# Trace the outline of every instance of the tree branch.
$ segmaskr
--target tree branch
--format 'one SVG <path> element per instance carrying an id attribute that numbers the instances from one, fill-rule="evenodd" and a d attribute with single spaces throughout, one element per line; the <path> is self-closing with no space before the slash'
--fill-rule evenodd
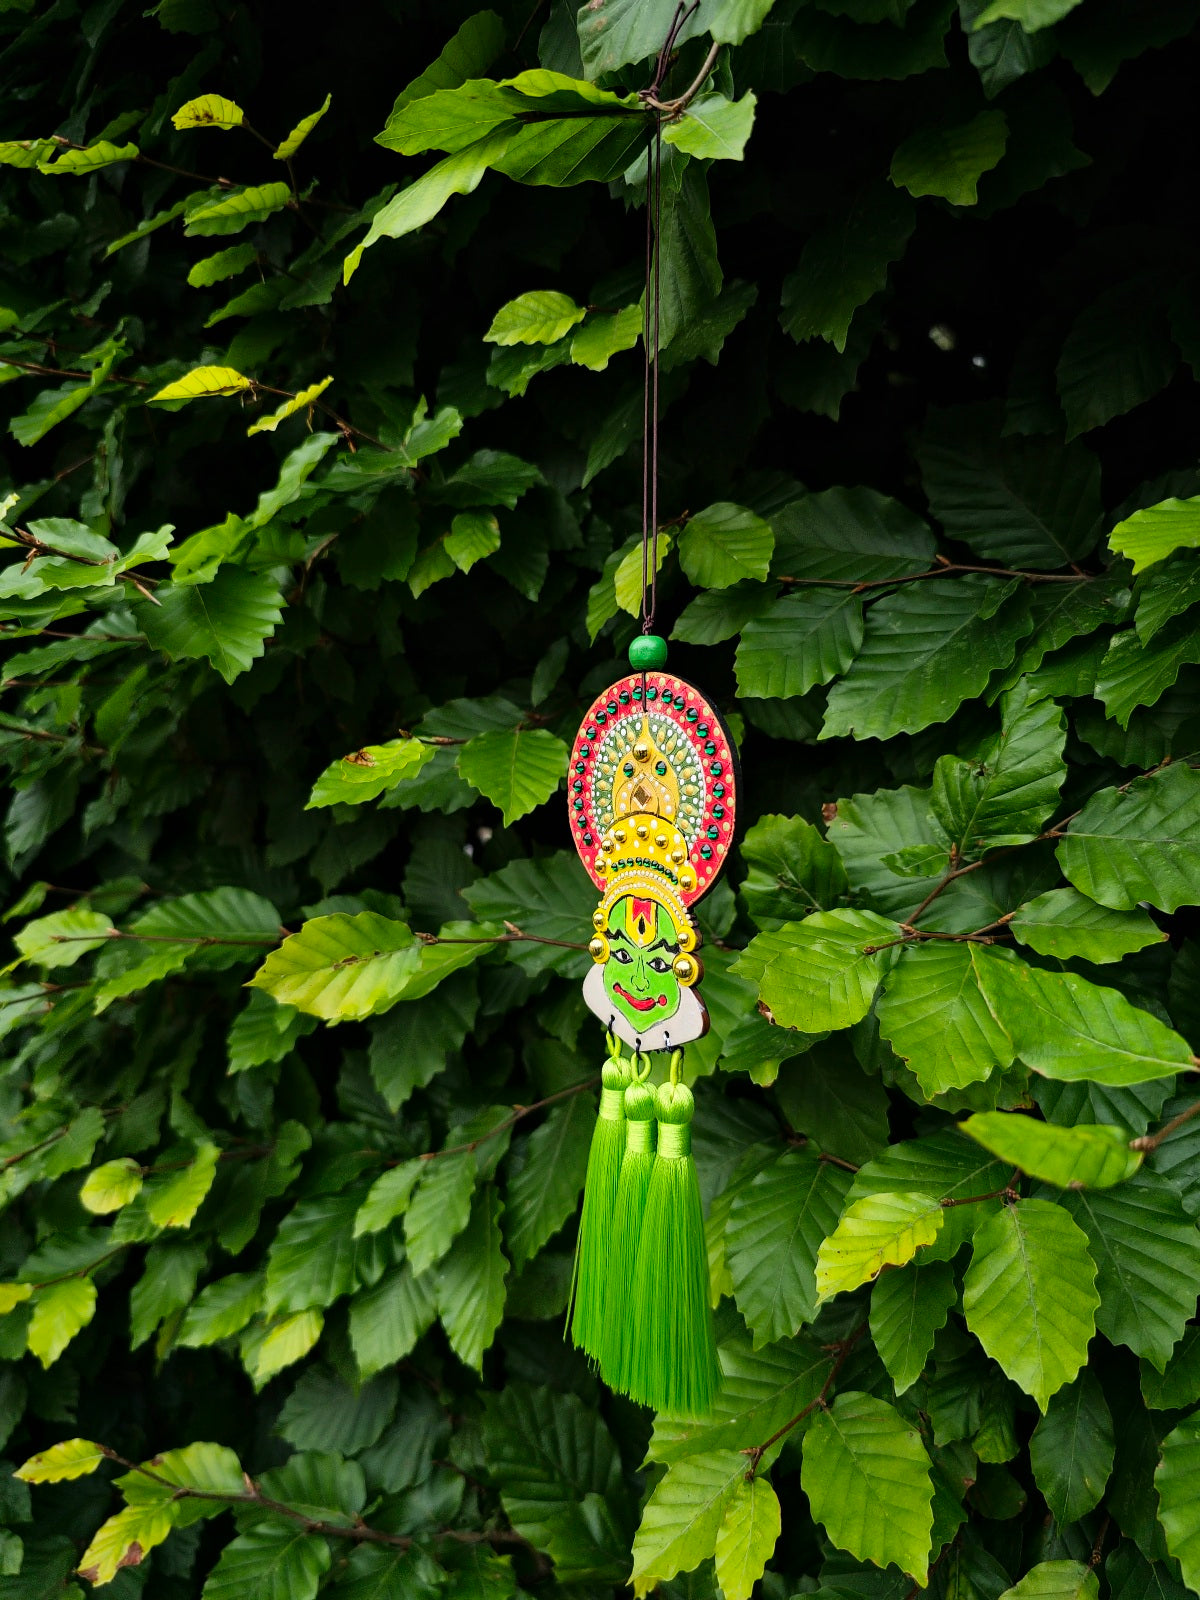
<path id="1" fill-rule="evenodd" d="M 817 1408 L 825 1408 L 828 1393 L 855 1345 L 867 1330 L 868 1324 L 864 1321 L 847 1338 L 828 1348 L 834 1353 L 835 1358 L 817 1396 L 759 1445 L 745 1448 L 741 1452 L 749 1457 L 750 1465 L 746 1474 L 747 1481 L 752 1481 L 756 1475 L 763 1455 L 773 1445 L 785 1436 Z"/>

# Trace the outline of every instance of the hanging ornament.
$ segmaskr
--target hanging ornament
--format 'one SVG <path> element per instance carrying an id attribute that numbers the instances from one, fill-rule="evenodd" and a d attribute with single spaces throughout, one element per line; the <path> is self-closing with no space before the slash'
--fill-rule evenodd
<path id="1" fill-rule="evenodd" d="M 654 632 L 658 554 L 658 296 L 661 223 L 661 129 L 656 114 L 647 157 L 647 261 L 644 336 L 646 354 L 642 558 L 642 632 L 629 647 L 630 670 L 596 697 L 573 743 L 567 804 L 575 848 L 600 894 L 588 948 L 593 964 L 582 987 L 586 1004 L 608 1031 L 609 1059 L 603 1070 L 600 1108 L 590 1152 L 572 1291 L 570 1334 L 613 1388 L 677 1417 L 702 1417 L 710 1411 L 718 1382 L 702 1209 L 691 1148 L 692 1093 L 683 1080 L 685 1046 L 705 1035 L 709 1022 L 699 986 L 704 972 L 692 906 L 715 885 L 733 840 L 739 784 L 736 748 L 718 712 L 699 690 L 667 670 L 667 643 Z M 678 30 L 689 13 L 680 8 L 643 101 L 654 108 Z M 666 1081 L 652 1089 L 653 1054 L 668 1054 Z"/>

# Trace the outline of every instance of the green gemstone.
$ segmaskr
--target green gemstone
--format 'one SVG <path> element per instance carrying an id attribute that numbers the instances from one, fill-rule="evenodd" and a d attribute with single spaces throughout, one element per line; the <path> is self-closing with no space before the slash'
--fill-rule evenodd
<path id="1" fill-rule="evenodd" d="M 668 652 L 666 640 L 659 636 L 650 634 L 637 635 L 630 643 L 628 654 L 630 665 L 636 670 L 646 670 L 660 668 L 666 665 Z"/>

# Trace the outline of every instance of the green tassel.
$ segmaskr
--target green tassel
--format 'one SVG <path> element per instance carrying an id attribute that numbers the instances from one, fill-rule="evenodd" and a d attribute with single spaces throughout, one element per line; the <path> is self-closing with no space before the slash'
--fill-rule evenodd
<path id="1" fill-rule="evenodd" d="M 692 1092 L 676 1080 L 678 1058 L 672 1061 L 672 1080 L 657 1090 L 658 1148 L 650 1179 L 629 1304 L 613 1309 L 626 1319 L 630 1329 L 627 1361 L 622 1368 L 623 1390 L 638 1401 L 677 1418 L 703 1418 L 711 1412 L 719 1380 L 709 1300 L 709 1276 L 701 1200 L 691 1147 Z"/>
<path id="2" fill-rule="evenodd" d="M 630 1076 L 627 1064 L 615 1053 L 603 1067 L 600 1105 L 590 1148 L 572 1284 L 570 1329 L 573 1343 L 598 1362 L 605 1335 L 605 1302 L 612 1221 L 626 1135 L 623 1100 Z"/>
<path id="3" fill-rule="evenodd" d="M 648 1085 L 636 1081 L 625 1090 L 626 1144 L 618 1181 L 609 1254 L 609 1270 L 606 1305 L 610 1309 L 601 1354 L 601 1374 L 613 1389 L 626 1390 L 630 1347 L 628 1319 L 624 1310 L 630 1303 L 647 1194 L 655 1162 L 655 1093 Z"/>

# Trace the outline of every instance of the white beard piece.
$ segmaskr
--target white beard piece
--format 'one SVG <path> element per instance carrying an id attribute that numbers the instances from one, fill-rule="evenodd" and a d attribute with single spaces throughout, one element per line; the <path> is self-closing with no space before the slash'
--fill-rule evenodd
<path id="1" fill-rule="evenodd" d="M 603 966 L 594 964 L 583 983 L 582 992 L 588 1008 L 621 1041 L 633 1048 L 645 1051 L 666 1051 L 701 1038 L 708 1030 L 709 1020 L 707 1011 L 700 997 L 690 988 L 681 986 L 679 1006 L 670 1017 L 649 1024 L 640 1032 L 622 1015 L 615 1010 L 604 986 Z"/>

